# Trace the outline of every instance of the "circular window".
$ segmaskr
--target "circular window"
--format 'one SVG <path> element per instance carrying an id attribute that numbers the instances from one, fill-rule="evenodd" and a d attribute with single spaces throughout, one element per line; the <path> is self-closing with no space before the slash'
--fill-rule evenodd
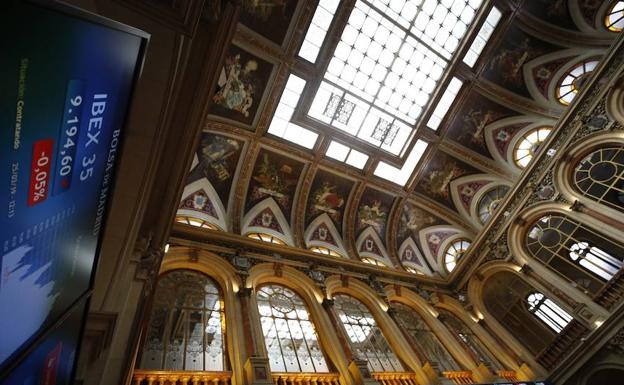
<path id="1" fill-rule="evenodd" d="M 513 158 L 514 156 L 514 161 L 518 167 L 522 168 L 526 167 L 537 152 L 541 144 L 546 140 L 552 129 L 549 127 L 541 127 L 531 130 L 523 135 L 521 139 L 517 143 L 514 149 Z"/>
<path id="2" fill-rule="evenodd" d="M 564 105 L 569 105 L 577 94 L 581 90 L 588 79 L 592 71 L 596 68 L 598 61 L 593 59 L 588 59 L 578 64 L 562 77 L 556 90 L 557 101 Z"/>
<path id="3" fill-rule="evenodd" d="M 465 239 L 461 239 L 452 243 L 448 248 L 445 253 L 444 261 L 447 271 L 450 272 L 454 269 L 457 263 L 463 256 L 470 246 L 471 244 L 469 240 Z"/>
<path id="4" fill-rule="evenodd" d="M 482 224 L 485 224 L 492 216 L 500 204 L 510 188 L 504 185 L 500 185 L 493 188 L 484 194 L 480 200 L 478 204 L 478 212 L 479 218 Z"/>
<path id="5" fill-rule="evenodd" d="M 271 235 L 264 233 L 250 233 L 246 234 L 246 236 L 252 239 L 259 240 L 264 242 L 277 244 L 281 245 L 285 245 L 285 242 Z"/>
<path id="6" fill-rule="evenodd" d="M 605 16 L 605 27 L 609 30 L 613 32 L 620 32 L 624 27 L 624 1 L 615 1 L 609 8 L 607 13 Z"/>
<path id="7" fill-rule="evenodd" d="M 320 246 L 313 246 L 309 248 L 311 249 L 310 250 L 316 253 L 327 255 L 335 257 L 341 257 L 343 256 L 330 249 L 326 247 Z"/>

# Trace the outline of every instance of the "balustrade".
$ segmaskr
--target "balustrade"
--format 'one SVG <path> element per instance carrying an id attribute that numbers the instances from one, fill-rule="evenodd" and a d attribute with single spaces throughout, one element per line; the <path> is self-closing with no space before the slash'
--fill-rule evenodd
<path id="1" fill-rule="evenodd" d="M 474 383 L 474 381 L 472 377 L 472 373 L 469 371 L 444 371 L 446 372 L 442 372 L 443 376 L 451 380 L 455 384 L 470 384 Z"/>
<path id="2" fill-rule="evenodd" d="M 290 372 L 273 372 L 272 375 L 273 381 L 275 385 L 340 385 L 339 377 L 338 373 L 321 373 L 317 372 L 311 373 L 302 372 L 298 373 Z"/>
<path id="3" fill-rule="evenodd" d="M 418 385 L 415 373 L 407 372 L 374 372 L 370 375 L 382 385 Z"/>
<path id="4" fill-rule="evenodd" d="M 518 379 L 515 371 L 507 370 L 500 370 L 496 372 L 496 373 L 498 377 L 510 382 L 515 382 L 519 381 Z"/>
<path id="5" fill-rule="evenodd" d="M 231 372 L 188 371 L 176 371 L 148 370 L 136 369 L 133 374 L 133 385 L 231 385 Z"/>

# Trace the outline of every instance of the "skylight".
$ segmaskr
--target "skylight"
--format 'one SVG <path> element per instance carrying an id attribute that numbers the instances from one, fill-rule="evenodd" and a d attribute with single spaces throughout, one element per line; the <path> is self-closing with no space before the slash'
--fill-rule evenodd
<path id="1" fill-rule="evenodd" d="M 348 133 L 395 155 L 402 155 L 413 133 L 413 127 L 430 98 L 474 17 L 482 0 L 411 1 L 399 0 L 358 0 L 354 7 L 313 101 L 308 115 L 333 127 Z"/>
<path id="2" fill-rule="evenodd" d="M 313 63 L 315 63 L 324 40 L 340 0 L 320 0 L 302 45 L 299 52 L 299 56 Z"/>
<path id="3" fill-rule="evenodd" d="M 466 53 L 463 59 L 464 63 L 472 67 L 476 62 L 492 34 L 502 15 L 500 11 L 495 7 L 493 7 L 488 15 L 488 16 L 481 27 L 477 36 L 472 43 L 469 49 Z"/>
<path id="4" fill-rule="evenodd" d="M 326 152 L 327 156 L 334 159 L 348 164 L 359 169 L 363 168 L 368 160 L 369 156 L 351 148 L 336 141 L 331 141 Z"/>
<path id="5" fill-rule="evenodd" d="M 291 122 L 292 115 L 303 91 L 306 83 L 303 79 L 291 74 L 288 79 L 285 89 L 283 92 L 274 115 L 270 124 L 268 131 L 271 134 L 282 138 L 309 149 L 313 148 L 318 137 L 316 133 Z"/>
<path id="6" fill-rule="evenodd" d="M 379 162 L 373 174 L 382 178 L 403 186 L 407 183 L 418 162 L 424 153 L 427 147 L 427 143 L 419 139 L 414 146 L 401 169 L 388 164 L 382 161 Z"/>
<path id="7" fill-rule="evenodd" d="M 427 124 L 428 127 L 434 130 L 437 130 L 440 124 L 453 103 L 463 83 L 457 78 L 453 77 L 443 94 L 431 116 Z"/>

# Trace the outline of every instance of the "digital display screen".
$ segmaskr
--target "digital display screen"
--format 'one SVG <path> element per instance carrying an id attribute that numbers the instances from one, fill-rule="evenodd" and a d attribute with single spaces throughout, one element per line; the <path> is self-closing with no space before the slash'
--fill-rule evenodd
<path id="1" fill-rule="evenodd" d="M 40 384 L 51 385 L 68 385 L 72 383 L 72 377 L 76 360 L 76 354 L 80 343 L 79 336 L 86 308 L 84 300 L 47 336 L 35 348 L 4 380 L 0 380 L 0 385 L 36 385 Z"/>
<path id="2" fill-rule="evenodd" d="M 122 131 L 136 72 L 139 65 L 145 38 L 74 14 L 21 1 L 11 1 L 0 6 L 0 165 L 0 368 L 67 311 L 89 288 L 108 198 L 111 193 L 115 160 L 119 154 Z"/>

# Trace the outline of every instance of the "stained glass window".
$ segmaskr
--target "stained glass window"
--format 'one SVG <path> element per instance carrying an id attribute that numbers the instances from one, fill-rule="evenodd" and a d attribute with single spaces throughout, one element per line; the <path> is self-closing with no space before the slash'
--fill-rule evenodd
<path id="1" fill-rule="evenodd" d="M 611 31 L 616 32 L 620 32 L 624 27 L 624 1 L 615 1 L 612 6 L 610 6 L 608 11 L 605 17 L 605 26 Z"/>
<path id="2" fill-rule="evenodd" d="M 459 319 L 453 314 L 445 310 L 439 310 L 440 314 L 439 319 L 456 337 L 458 341 L 462 344 L 465 350 L 478 361 L 495 370 L 504 370 L 504 367 L 500 363 L 481 342 L 475 334 Z"/>
<path id="3" fill-rule="evenodd" d="M 596 67 L 599 61 L 592 59 L 587 59 L 570 70 L 561 80 L 557 88 L 557 98 L 560 103 L 568 106 L 581 89 L 589 77 L 589 75 Z"/>
<path id="4" fill-rule="evenodd" d="M 551 132 L 551 128 L 547 127 L 540 127 L 529 131 L 525 134 L 517 142 L 513 154 L 515 164 L 521 168 L 525 168 L 536 154 L 540 146 L 546 139 Z"/>
<path id="5" fill-rule="evenodd" d="M 251 233 L 246 234 L 246 236 L 252 239 L 259 240 L 264 242 L 277 244 L 281 245 L 285 245 L 285 242 L 278 238 L 270 234 L 253 232 Z"/>
<path id="6" fill-rule="evenodd" d="M 279 285 L 271 284 L 260 288 L 257 293 L 257 301 L 265 343 L 269 356 L 271 370 L 277 372 L 329 372 L 328 366 L 322 351 L 314 325 L 310 318 L 305 302 L 294 291 Z"/>
<path id="7" fill-rule="evenodd" d="M 575 187 L 583 194 L 600 203 L 624 212 L 624 146 L 619 146 L 612 146 L 594 151 L 588 155 L 578 164 L 574 173 L 573 182 Z"/>
<path id="8" fill-rule="evenodd" d="M 224 326 L 223 306 L 219 290 L 214 282 L 203 274 L 188 270 L 176 270 L 164 274 L 159 278 L 156 288 L 153 305 L 142 351 L 141 369 L 205 371 L 222 371 L 227 369 L 223 338 Z"/>
<path id="9" fill-rule="evenodd" d="M 479 219 L 483 225 L 490 219 L 502 201 L 509 190 L 509 187 L 505 185 L 500 185 L 491 189 L 484 194 L 479 201 L 478 206 L 478 213 Z"/>
<path id="10" fill-rule="evenodd" d="M 541 293 L 537 292 L 533 292 L 527 296 L 528 308 L 529 310 L 556 333 L 560 333 L 573 318 L 573 317 L 560 307 Z"/>
<path id="11" fill-rule="evenodd" d="M 456 241 L 455 241 L 449 246 L 445 252 L 444 259 L 444 263 L 446 268 L 449 273 L 455 268 L 457 263 L 463 256 L 470 246 L 470 241 L 466 239 L 461 239 Z"/>
<path id="12" fill-rule="evenodd" d="M 356 356 L 367 360 L 369 370 L 373 372 L 403 372 L 404 368 L 392 350 L 389 344 L 376 323 L 372 315 L 365 305 L 350 296 L 344 295 L 336 295 L 334 298 L 334 307 L 347 335 L 354 354 Z"/>
<path id="13" fill-rule="evenodd" d="M 418 313 L 406 305 L 398 303 L 393 303 L 392 306 L 396 313 L 396 318 L 402 329 L 406 331 L 413 340 L 411 341 L 412 345 L 423 357 L 427 361 L 434 367 L 438 368 L 441 371 L 456 371 L 461 369 L 437 337 L 431 330 Z"/>
<path id="14" fill-rule="evenodd" d="M 526 246 L 529 253 L 544 264 L 550 267 L 553 271 L 583 288 L 595 294 L 603 287 L 605 282 L 622 266 L 622 258 L 624 258 L 624 247 L 612 241 L 601 234 L 573 219 L 560 215 L 551 215 L 540 218 L 530 229 L 526 238 Z"/>

